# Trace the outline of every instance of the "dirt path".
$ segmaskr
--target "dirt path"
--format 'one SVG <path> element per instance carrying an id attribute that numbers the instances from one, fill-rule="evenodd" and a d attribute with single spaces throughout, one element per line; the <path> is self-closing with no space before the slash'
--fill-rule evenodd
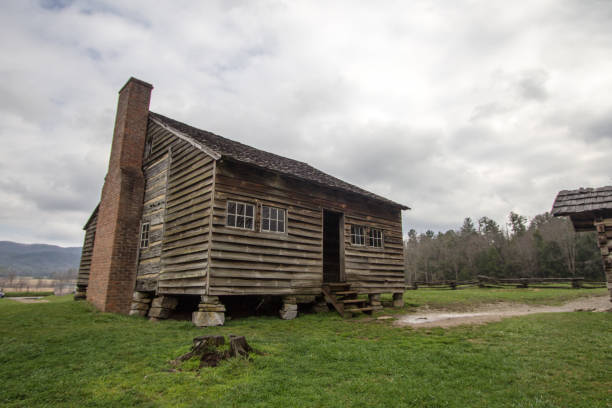
<path id="1" fill-rule="evenodd" d="M 8 299 L 23 303 L 48 303 L 48 300 L 44 299 L 41 297 L 8 297 L 5 299 Z"/>
<path id="2" fill-rule="evenodd" d="M 394 324 L 401 326 L 411 326 L 417 328 L 442 327 L 449 327 L 468 324 L 482 324 L 501 320 L 508 317 L 539 313 L 569 312 L 578 311 L 595 311 L 597 312 L 608 311 L 612 309 L 612 304 L 608 295 L 576 299 L 560 306 L 544 306 L 509 303 L 502 303 L 483 306 L 466 313 L 457 313 L 441 311 L 434 312 L 420 311 L 410 314 L 401 316 Z"/>

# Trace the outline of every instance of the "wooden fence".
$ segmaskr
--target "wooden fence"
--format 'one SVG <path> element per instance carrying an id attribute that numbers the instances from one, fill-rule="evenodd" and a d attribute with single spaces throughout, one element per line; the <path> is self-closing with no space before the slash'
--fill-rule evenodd
<path id="1" fill-rule="evenodd" d="M 606 282 L 597 282 L 585 281 L 583 277 L 555 278 L 506 278 L 508 279 L 497 278 L 480 275 L 477 280 L 467 281 L 446 280 L 440 281 L 415 281 L 407 283 L 407 289 L 417 290 L 419 287 L 436 288 L 448 288 L 453 290 L 471 287 L 488 288 L 502 288 L 506 287 L 527 288 L 582 288 L 586 289 L 605 288 Z"/>

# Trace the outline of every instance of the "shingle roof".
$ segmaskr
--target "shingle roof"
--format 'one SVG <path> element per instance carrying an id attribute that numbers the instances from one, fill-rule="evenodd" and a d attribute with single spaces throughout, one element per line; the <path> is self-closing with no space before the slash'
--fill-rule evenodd
<path id="1" fill-rule="evenodd" d="M 156 113 L 150 112 L 150 117 L 179 132 L 223 157 L 252 165 L 278 173 L 330 188 L 352 193 L 404 209 L 410 208 L 365 190 L 327 174 L 311 166 L 306 163 L 284 157 L 258 149 L 249 146 L 203 130 L 198 129 L 180 122 Z"/>
<path id="2" fill-rule="evenodd" d="M 559 192 L 555 200 L 551 213 L 556 216 L 560 216 L 569 215 L 587 212 L 594 212 L 606 210 L 612 210 L 612 186 L 597 188 L 582 188 L 575 190 L 564 190 Z"/>

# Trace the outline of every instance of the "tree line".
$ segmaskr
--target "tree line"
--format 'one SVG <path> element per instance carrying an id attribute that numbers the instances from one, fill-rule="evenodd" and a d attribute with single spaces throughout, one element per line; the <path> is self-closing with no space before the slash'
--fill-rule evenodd
<path id="1" fill-rule="evenodd" d="M 604 281 L 605 277 L 600 252 L 597 246 L 597 237 L 595 232 L 576 233 L 568 217 L 553 217 L 548 213 L 538 215 L 529 221 L 524 216 L 510 212 L 507 225 L 502 227 L 495 221 L 487 217 L 479 218 L 476 224 L 470 217 L 465 218 L 461 229 L 435 233 L 429 230 L 419 235 L 413 228 L 404 242 L 406 278 L 408 282 L 417 281 L 430 282 L 444 280 L 468 281 L 476 279 L 479 274 L 501 278 L 540 277 L 583 277 L 587 280 Z"/>

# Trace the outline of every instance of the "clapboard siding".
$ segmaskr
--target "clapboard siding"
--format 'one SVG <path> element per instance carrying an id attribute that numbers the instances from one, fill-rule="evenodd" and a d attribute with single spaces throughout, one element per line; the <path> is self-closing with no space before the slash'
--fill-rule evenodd
<path id="1" fill-rule="evenodd" d="M 236 168 L 230 164 L 224 163 L 217 168 L 215 184 L 215 204 L 213 210 L 213 221 L 210 278 L 210 294 L 215 295 L 282 295 L 298 293 L 303 294 L 319 294 L 322 281 L 322 251 L 321 247 L 322 225 L 320 206 L 306 200 L 295 199 L 290 189 L 276 188 L 264 180 L 249 180 L 248 173 L 235 172 Z M 237 229 L 225 226 L 226 204 L 228 200 L 240 201 L 255 205 L 255 226 L 253 231 Z M 285 209 L 287 220 L 285 233 L 261 232 L 261 205 L 267 205 Z"/>
<path id="2" fill-rule="evenodd" d="M 394 206 L 376 203 L 350 194 L 310 184 L 229 160 L 214 161 L 210 156 L 152 122 L 148 134 L 151 150 L 144 167 L 146 185 L 142 221 L 150 223 L 149 247 L 140 251 L 138 279 L 155 279 L 158 294 L 191 295 L 264 295 L 319 294 L 323 283 L 323 209 L 344 213 L 344 279 L 361 293 L 403 291 L 403 254 L 400 209 Z M 228 199 L 255 205 L 254 231 L 226 227 L 226 206 Z M 353 224 L 383 230 L 384 248 L 358 247 L 350 244 L 350 228 Z M 282 233 L 261 232 L 261 212 L 262 204 L 286 209 L 286 231 Z"/>
<path id="3" fill-rule="evenodd" d="M 215 163 L 212 158 L 179 138 L 175 138 L 173 142 L 164 144 L 171 152 L 171 161 L 167 185 L 164 229 L 160 263 L 161 271 L 158 280 L 158 294 L 206 294 L 208 268 L 209 234 L 213 180 Z"/>
<path id="4" fill-rule="evenodd" d="M 348 210 L 345 215 L 344 237 L 345 241 L 345 275 L 347 283 L 351 283 L 351 288 L 361 293 L 368 293 L 401 292 L 405 289 L 404 272 L 404 260 L 401 231 L 401 217 L 399 209 L 396 220 L 382 218 L 371 215 L 366 215 Z M 351 225 L 358 225 L 366 227 L 366 245 L 368 240 L 367 233 L 368 228 L 382 229 L 383 233 L 383 248 L 353 245 L 350 238 Z"/>
<path id="5" fill-rule="evenodd" d="M 323 235 L 322 222 L 323 208 L 344 213 L 345 278 L 359 293 L 388 292 L 402 291 L 404 287 L 403 272 L 403 249 L 401 243 L 401 224 L 400 209 L 383 205 L 373 206 L 362 199 L 351 199 L 340 193 L 232 162 L 221 162 L 216 169 L 214 206 L 213 211 L 209 293 L 213 295 L 249 295 L 320 294 L 323 281 L 322 244 Z M 254 231 L 225 227 L 227 200 L 246 202 L 256 206 Z M 350 224 L 382 229 L 384 236 L 384 248 L 361 248 L 350 245 Z M 261 205 L 268 205 L 285 209 L 287 213 L 286 234 L 261 232 Z"/>
<path id="6" fill-rule="evenodd" d="M 77 281 L 77 285 L 82 286 L 88 286 L 92 256 L 94 243 L 97 224 L 97 207 L 85 227 L 85 231 L 86 231 L 83 245 Z"/>
<path id="7" fill-rule="evenodd" d="M 150 224 L 149 246 L 140 250 L 138 272 L 138 280 L 153 280 L 159 294 L 201 294 L 205 292 L 208 260 L 208 237 L 214 163 L 210 157 L 151 121 L 148 129 L 147 142 L 150 146 L 150 152 L 144 163 L 145 187 L 142 222 Z"/>

